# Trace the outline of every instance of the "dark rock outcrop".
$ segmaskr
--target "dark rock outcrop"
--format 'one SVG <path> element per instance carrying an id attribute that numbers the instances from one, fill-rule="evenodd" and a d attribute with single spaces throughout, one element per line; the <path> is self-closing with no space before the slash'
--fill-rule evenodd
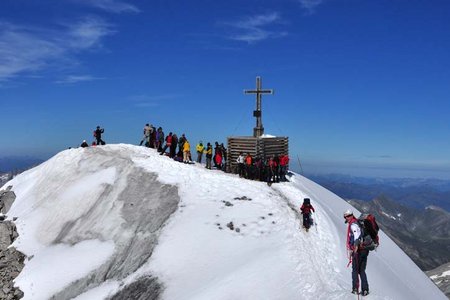
<path id="1" fill-rule="evenodd" d="M 156 300 L 160 299 L 160 297 L 162 290 L 162 286 L 155 277 L 147 276 L 148 277 L 143 277 L 132 283 L 124 288 L 116 294 L 107 300 L 120 300 L 124 299 L 145 300 Z"/>
<path id="2" fill-rule="evenodd" d="M 24 266 L 25 255 L 18 251 L 13 247 L 9 247 L 18 236 L 15 224 L 11 221 L 5 221 L 4 215 L 0 220 L 0 295 L 0 299 L 11 300 L 20 299 L 23 297 L 23 293 L 19 288 L 15 287 L 13 281 L 21 272 Z M 2 213 L 8 211 L 15 198 L 14 193 L 10 191 L 11 187 L 10 187 L 5 191 L 0 191 L 0 210 Z"/>

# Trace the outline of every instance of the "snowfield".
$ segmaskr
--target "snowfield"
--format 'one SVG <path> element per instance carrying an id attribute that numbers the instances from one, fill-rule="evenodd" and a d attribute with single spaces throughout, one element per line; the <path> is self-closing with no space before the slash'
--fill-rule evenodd
<path id="1" fill-rule="evenodd" d="M 293 173 L 289 178 L 290 182 L 274 184 L 270 187 L 265 183 L 241 179 L 237 175 L 206 169 L 200 164 L 184 164 L 159 155 L 155 150 L 131 145 L 119 144 L 65 150 L 42 164 L 14 178 L 2 188 L 12 185 L 17 198 L 7 215 L 9 220 L 16 216 L 19 238 L 12 244 L 29 257 L 24 269 L 15 282 L 25 294 L 24 299 L 105 299 L 120 295 L 124 298 L 126 289 L 134 284 L 145 293 L 151 293 L 147 284 L 138 284 L 148 279 L 160 288 L 158 294 L 161 299 L 229 300 L 268 299 L 357 299 L 351 292 L 351 267 L 347 268 L 348 261 L 345 244 L 346 225 L 342 216 L 345 210 L 352 207 L 341 198 L 302 176 Z M 372 299 L 447 299 L 432 282 L 384 233 L 380 231 L 380 247 L 369 254 L 367 273 Z M 301 229 L 300 205 L 305 197 L 309 197 L 317 212 L 313 216 L 317 224 L 308 233 Z"/>

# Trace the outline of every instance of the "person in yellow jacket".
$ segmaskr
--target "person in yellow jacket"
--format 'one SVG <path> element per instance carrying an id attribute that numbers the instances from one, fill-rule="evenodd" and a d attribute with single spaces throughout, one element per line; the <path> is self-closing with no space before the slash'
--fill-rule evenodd
<path id="1" fill-rule="evenodd" d="M 203 152 L 205 148 L 203 144 L 202 145 L 202 141 L 200 141 L 198 145 L 197 143 L 196 149 L 197 153 L 197 162 L 200 163 L 201 163 L 202 159 Z"/>
<path id="2" fill-rule="evenodd" d="M 211 169 L 212 152 L 213 151 L 212 148 L 211 144 L 208 141 L 207 146 L 207 147 L 205 151 L 206 155 L 206 167 L 207 169 Z"/>
<path id="3" fill-rule="evenodd" d="M 183 161 L 184 163 L 188 163 L 191 161 L 189 160 L 190 154 L 190 145 L 188 140 L 186 139 L 183 146 Z"/>

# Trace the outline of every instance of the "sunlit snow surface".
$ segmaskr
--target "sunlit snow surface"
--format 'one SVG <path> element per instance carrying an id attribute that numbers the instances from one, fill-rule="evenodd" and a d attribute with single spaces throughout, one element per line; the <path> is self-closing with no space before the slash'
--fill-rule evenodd
<path id="1" fill-rule="evenodd" d="M 268 186 L 264 183 L 242 179 L 235 175 L 206 169 L 200 164 L 183 164 L 143 147 L 119 144 L 93 148 L 65 150 L 41 165 L 18 176 L 4 186 L 12 185 L 17 198 L 8 214 L 8 218 L 18 217 L 16 222 L 20 236 L 13 244 L 31 258 L 15 282 L 25 293 L 25 299 L 46 299 L 68 288 L 70 283 L 87 277 L 115 256 L 127 253 L 121 251 L 129 240 L 135 238 L 131 221 L 143 222 L 141 217 L 125 217 L 123 191 L 136 180 L 154 177 L 162 186 L 175 186 L 180 201 L 177 208 L 157 234 L 157 244 L 150 258 L 143 261 L 129 274 L 122 273 L 101 283 L 80 288 L 77 299 L 105 299 L 144 275 L 154 275 L 164 286 L 163 299 L 224 299 L 356 299 L 351 293 L 351 267 L 347 268 L 345 241 L 346 227 L 341 213 L 351 207 L 345 201 L 311 181 L 299 175 L 292 175 L 289 182 Z M 431 281 L 385 234 L 380 233 L 381 247 L 369 255 L 367 271 L 372 299 L 447 299 Z M 314 217 L 317 224 L 307 233 L 301 229 L 301 217 L 297 211 L 304 197 L 309 197 L 316 210 Z M 153 192 L 147 186 L 133 186 L 133 195 L 146 203 L 145 193 Z M 162 192 L 156 200 L 162 203 L 168 200 Z M 225 225 L 232 221 L 236 230 L 231 230 Z M 252 200 L 241 200 L 243 196 Z M 227 200 L 232 206 L 224 205 Z"/>

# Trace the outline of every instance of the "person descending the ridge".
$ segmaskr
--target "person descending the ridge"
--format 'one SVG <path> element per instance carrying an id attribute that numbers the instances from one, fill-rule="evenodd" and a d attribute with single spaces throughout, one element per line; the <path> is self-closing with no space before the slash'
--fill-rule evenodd
<path id="1" fill-rule="evenodd" d="M 369 250 L 365 249 L 361 249 L 360 245 L 361 241 L 362 234 L 360 226 L 358 224 L 358 220 L 354 216 L 352 210 L 346 210 L 344 214 L 345 223 L 348 224 L 347 231 L 347 240 L 346 245 L 350 255 L 350 260 L 352 263 L 352 293 L 358 294 L 359 290 L 359 277 L 361 280 L 361 286 L 362 290 L 361 294 L 365 296 L 369 294 L 369 287 L 367 278 L 365 270 L 366 270 L 368 254 L 369 254 Z"/>
<path id="2" fill-rule="evenodd" d="M 312 224 L 311 211 L 314 212 L 315 212 L 315 210 L 313 206 L 311 205 L 310 200 L 309 198 L 304 198 L 304 201 L 301 207 L 300 208 L 301 213 L 303 216 L 303 226 L 306 230 L 308 232 L 310 227 Z"/>
<path id="3" fill-rule="evenodd" d="M 140 146 L 145 142 L 144 146 L 149 147 L 150 139 L 151 130 L 151 126 L 148 123 L 144 126 L 143 131 L 143 137 L 140 143 Z"/>
<path id="4" fill-rule="evenodd" d="M 201 163 L 202 159 L 202 156 L 205 148 L 201 140 L 198 145 L 197 143 L 196 149 L 197 153 L 197 162 L 200 163 Z"/>
<path id="5" fill-rule="evenodd" d="M 105 143 L 101 138 L 102 133 L 104 133 L 104 129 L 99 126 L 97 126 L 95 131 L 94 132 L 94 136 L 96 139 L 96 144 L 99 145 L 105 145 Z"/>

